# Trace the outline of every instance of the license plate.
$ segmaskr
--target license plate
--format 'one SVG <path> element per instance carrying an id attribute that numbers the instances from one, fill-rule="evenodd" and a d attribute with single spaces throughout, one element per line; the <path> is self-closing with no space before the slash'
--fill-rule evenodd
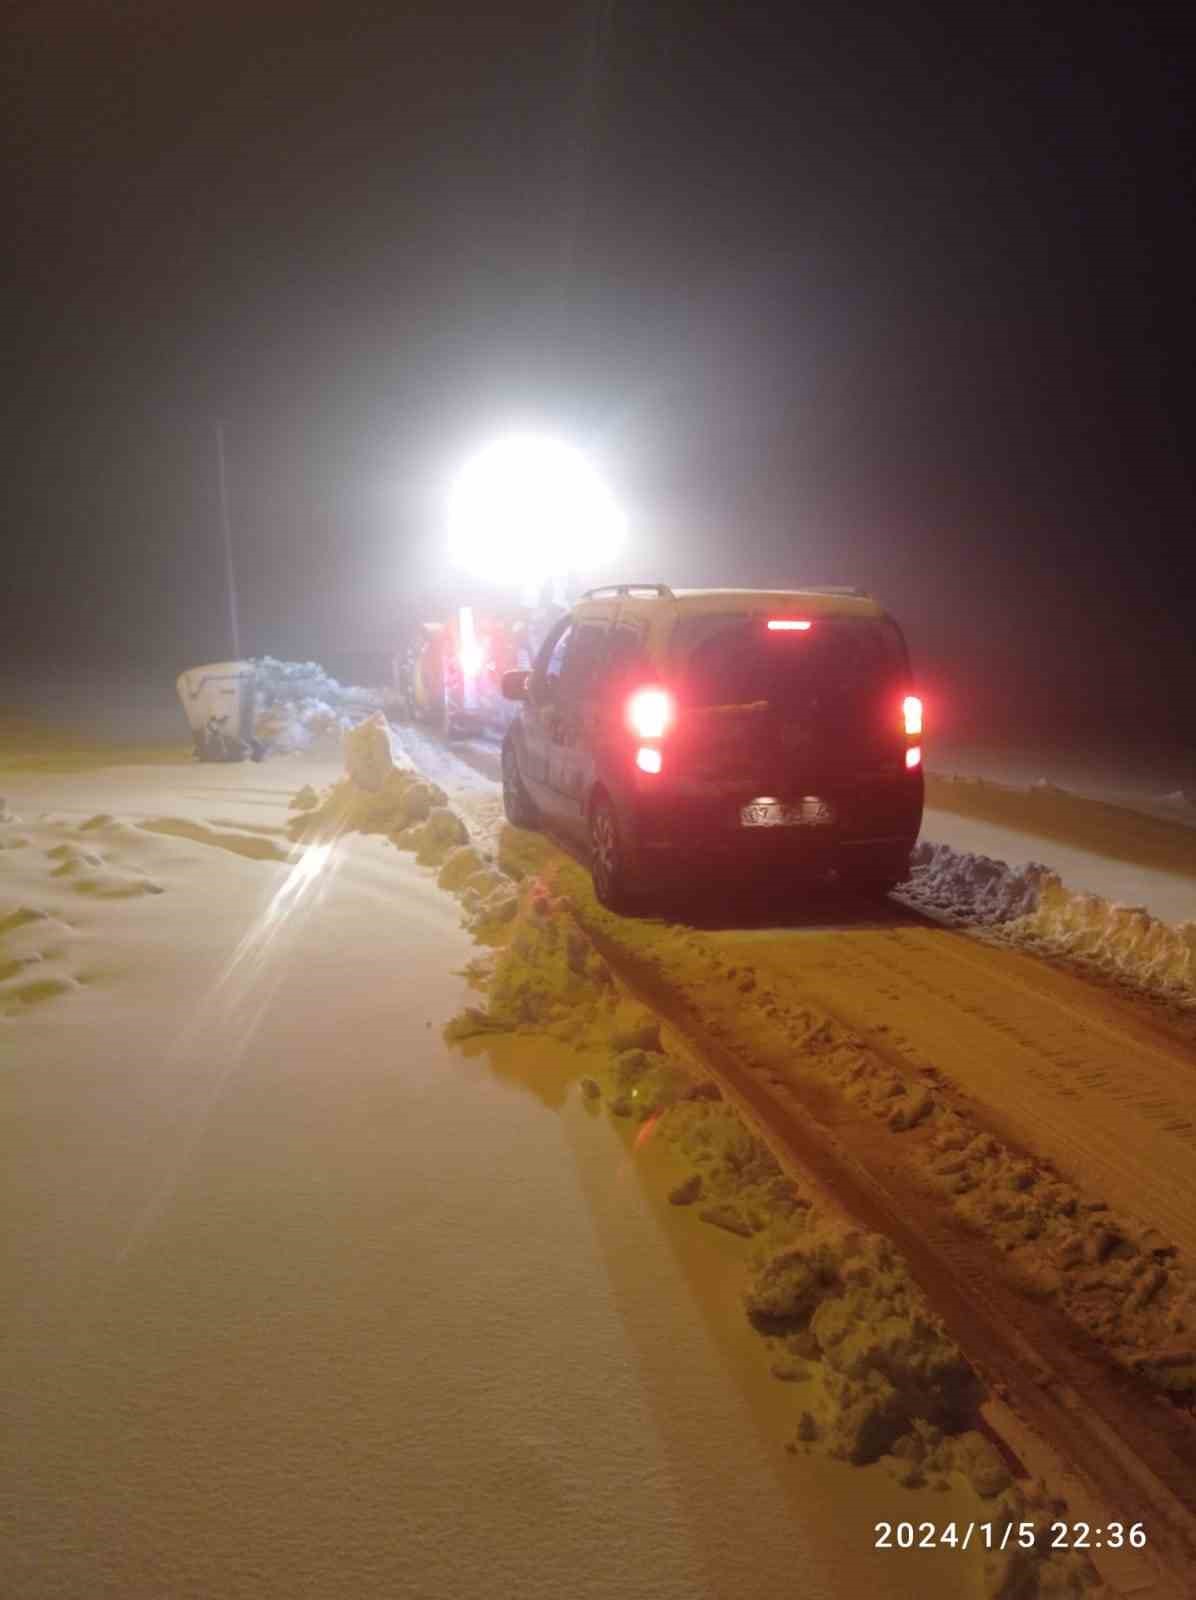
<path id="1" fill-rule="evenodd" d="M 824 826 L 834 823 L 833 808 L 823 798 L 808 796 L 794 802 L 766 801 L 754 801 L 742 807 L 740 813 L 741 825 L 745 827 L 801 826 Z"/>

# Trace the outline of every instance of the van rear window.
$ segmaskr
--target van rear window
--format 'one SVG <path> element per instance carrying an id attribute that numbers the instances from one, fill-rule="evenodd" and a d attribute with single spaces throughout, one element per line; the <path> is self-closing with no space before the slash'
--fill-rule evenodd
<path id="1" fill-rule="evenodd" d="M 908 659 L 901 632 L 890 618 L 818 617 L 808 631 L 768 631 L 765 618 L 739 614 L 703 614 L 681 619 L 673 643 L 683 676 L 678 688 L 685 702 L 695 707 L 768 703 L 777 709 L 815 700 L 824 706 L 855 702 L 903 684 L 908 678 Z"/>

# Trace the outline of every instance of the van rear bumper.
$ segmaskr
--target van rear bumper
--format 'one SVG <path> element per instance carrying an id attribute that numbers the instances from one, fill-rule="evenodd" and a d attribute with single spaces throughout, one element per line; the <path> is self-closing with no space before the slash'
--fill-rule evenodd
<path id="1" fill-rule="evenodd" d="M 649 787 L 650 779 L 615 799 L 628 843 L 647 865 L 687 867 L 730 865 L 820 870 L 833 867 L 857 877 L 902 874 L 921 830 L 924 803 L 924 783 L 921 770 L 866 784 L 808 784 L 806 791 L 819 794 L 833 806 L 835 819 L 831 824 L 745 827 L 740 820 L 740 809 L 754 796 L 687 793 L 671 786 Z"/>

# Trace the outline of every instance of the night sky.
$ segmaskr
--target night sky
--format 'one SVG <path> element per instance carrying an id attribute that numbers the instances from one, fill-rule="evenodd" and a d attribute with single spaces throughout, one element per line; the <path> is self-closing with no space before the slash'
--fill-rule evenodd
<path id="1" fill-rule="evenodd" d="M 8 12 L 3 81 L 10 362 L 0 666 L 142 666 L 168 674 L 227 653 L 213 423 L 224 420 L 245 651 L 322 658 L 390 647 L 403 617 L 433 608 L 449 592 L 443 552 L 445 491 L 455 465 L 496 433 L 531 425 L 586 447 L 630 515 L 623 576 L 684 584 L 862 583 L 901 618 L 944 721 L 962 733 L 1037 727 L 1062 740 L 1117 726 L 1196 743 L 1196 518 L 1188 427 L 1194 270 L 1192 150 L 1180 6 L 535 5 L 465 10 L 356 3 L 27 0 Z"/>

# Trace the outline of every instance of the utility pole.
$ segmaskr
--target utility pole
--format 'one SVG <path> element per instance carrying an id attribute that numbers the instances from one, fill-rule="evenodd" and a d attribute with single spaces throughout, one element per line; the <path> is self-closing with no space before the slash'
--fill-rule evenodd
<path id="1" fill-rule="evenodd" d="M 236 593 L 232 554 L 232 540 L 227 501 L 224 439 L 224 424 L 219 419 L 215 424 L 217 447 L 221 515 L 225 552 L 226 585 L 233 660 L 240 660 L 239 632 Z"/>

